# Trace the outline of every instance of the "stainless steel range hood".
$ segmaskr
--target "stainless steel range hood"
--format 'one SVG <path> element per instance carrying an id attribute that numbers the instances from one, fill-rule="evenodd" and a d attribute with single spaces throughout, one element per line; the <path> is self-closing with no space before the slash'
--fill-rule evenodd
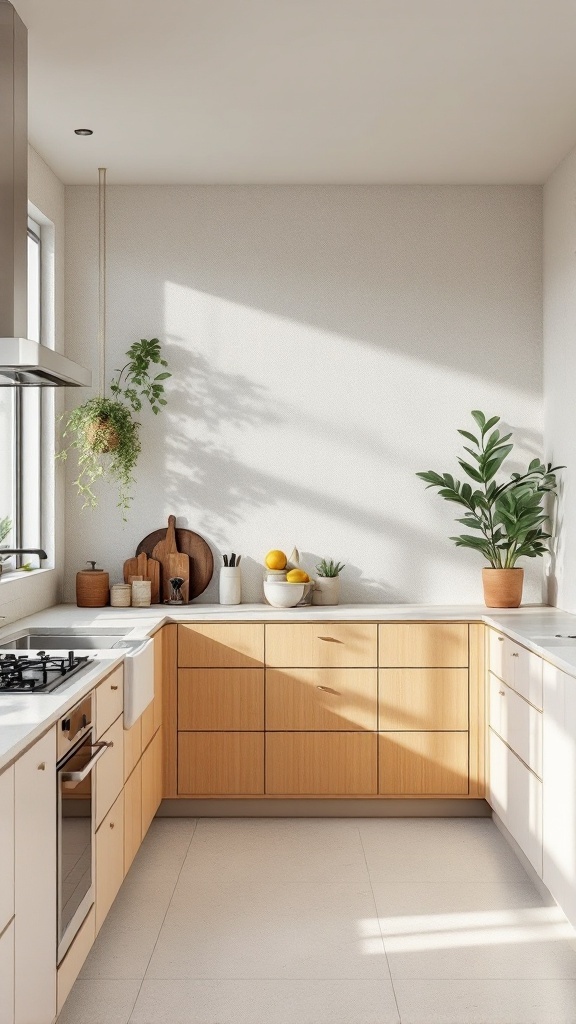
<path id="1" fill-rule="evenodd" d="M 37 386 L 91 386 L 91 372 L 48 347 L 27 338 L 27 251 L 28 193 L 27 64 L 27 30 L 9 0 L 0 0 L 0 313 L 0 387 Z"/>

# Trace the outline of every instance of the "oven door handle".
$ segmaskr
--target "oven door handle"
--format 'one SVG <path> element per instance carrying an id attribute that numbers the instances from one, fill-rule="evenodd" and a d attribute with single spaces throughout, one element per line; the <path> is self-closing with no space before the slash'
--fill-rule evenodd
<path id="1" fill-rule="evenodd" d="M 107 748 L 112 747 L 114 743 L 100 741 L 92 744 L 92 749 L 96 748 L 96 752 L 82 769 L 78 771 L 60 771 L 59 775 L 62 782 L 69 783 L 79 783 L 85 780 L 98 760 L 103 756 Z"/>

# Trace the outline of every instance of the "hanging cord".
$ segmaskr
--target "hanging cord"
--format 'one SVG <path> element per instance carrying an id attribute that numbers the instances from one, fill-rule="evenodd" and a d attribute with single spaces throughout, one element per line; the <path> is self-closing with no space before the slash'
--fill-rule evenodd
<path id="1" fill-rule="evenodd" d="M 99 178 L 99 282 L 98 333 L 99 353 L 99 396 L 104 398 L 106 386 L 106 168 L 98 168 Z"/>

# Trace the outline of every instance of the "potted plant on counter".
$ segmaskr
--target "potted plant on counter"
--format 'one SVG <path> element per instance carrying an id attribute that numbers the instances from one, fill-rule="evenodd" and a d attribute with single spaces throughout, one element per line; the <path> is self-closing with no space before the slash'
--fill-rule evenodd
<path id="1" fill-rule="evenodd" d="M 516 565 L 520 558 L 542 556 L 547 550 L 547 542 L 551 535 L 547 530 L 549 518 L 544 506 L 547 495 L 557 495 L 556 472 L 565 467 L 542 464 L 538 458 L 532 460 L 524 473 L 513 472 L 508 480 L 498 483 L 495 476 L 513 449 L 511 432 L 502 436 L 496 427 L 500 416 L 487 417 L 476 409 L 472 414 L 479 431 L 478 435 L 463 429 L 457 430 L 473 447 L 463 446 L 472 461 L 459 457 L 458 464 L 473 483 L 461 482 L 448 473 L 440 474 L 431 470 L 415 474 L 431 487 L 436 487 L 441 497 L 466 508 L 465 516 L 456 521 L 475 532 L 449 538 L 458 546 L 470 548 L 481 553 L 489 565 L 482 570 L 485 603 L 487 607 L 517 607 L 521 604 L 524 570 Z"/>
<path id="2" fill-rule="evenodd" d="M 323 559 L 316 567 L 318 575 L 312 597 L 313 604 L 326 606 L 331 605 L 338 605 L 340 600 L 340 574 L 346 565 L 331 560 Z"/>
<path id="3" fill-rule="evenodd" d="M 172 375 L 165 369 L 154 375 L 153 368 L 167 367 L 167 361 L 162 357 L 160 341 L 155 338 L 150 340 L 143 339 L 133 344 L 127 352 L 128 361 L 112 380 L 110 386 L 111 398 L 101 395 L 89 399 L 67 415 L 63 438 L 72 437 L 71 443 L 56 456 L 64 461 L 73 448 L 77 453 L 79 472 L 75 484 L 84 501 L 83 507 L 97 507 L 97 499 L 93 486 L 98 479 L 108 477 L 119 486 L 119 505 L 124 521 L 132 499 L 130 493 L 134 480 L 133 474 L 140 452 L 139 423 L 132 415 L 141 411 L 145 402 L 149 403 L 155 415 L 166 405 L 163 382 Z"/>

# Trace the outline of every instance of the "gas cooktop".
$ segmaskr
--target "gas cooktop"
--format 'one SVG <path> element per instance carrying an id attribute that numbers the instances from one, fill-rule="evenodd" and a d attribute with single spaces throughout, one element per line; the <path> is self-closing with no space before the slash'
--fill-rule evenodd
<path id="1" fill-rule="evenodd" d="M 30 652 L 23 654 L 9 653 L 0 655 L 0 695 L 7 693 L 11 694 L 50 693 L 67 684 L 71 677 L 85 667 L 92 659 L 87 656 L 78 656 L 71 650 L 67 655 L 49 654 L 42 650 L 35 653 Z"/>

